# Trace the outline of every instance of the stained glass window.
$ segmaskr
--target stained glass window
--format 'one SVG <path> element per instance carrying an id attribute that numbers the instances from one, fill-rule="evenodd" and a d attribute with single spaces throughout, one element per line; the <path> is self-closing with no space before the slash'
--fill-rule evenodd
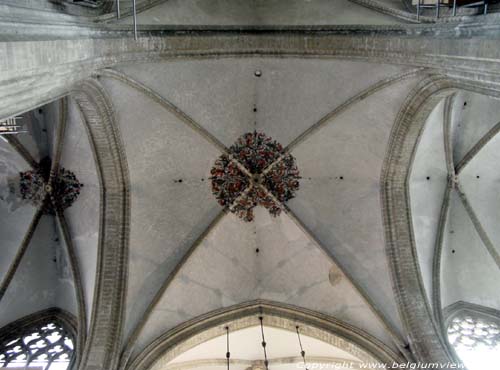
<path id="1" fill-rule="evenodd" d="M 55 319 L 47 322 L 34 324 L 30 327 L 22 327 L 20 332 L 13 331 L 10 335 L 4 335 L 0 344 L 0 367 L 12 368 L 29 366 L 46 370 L 67 370 L 73 358 L 74 348 L 74 343 L 72 334 L 59 323 Z"/>

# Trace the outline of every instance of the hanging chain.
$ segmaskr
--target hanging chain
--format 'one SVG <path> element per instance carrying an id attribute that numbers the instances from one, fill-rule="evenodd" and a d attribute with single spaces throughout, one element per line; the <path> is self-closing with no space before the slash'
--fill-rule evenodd
<path id="1" fill-rule="evenodd" d="M 309 370 L 307 366 L 305 355 L 305 350 L 304 352 L 300 336 L 299 330 L 299 326 L 296 326 L 296 330 L 300 347 L 301 353 L 300 351 L 303 360 L 304 366 L 306 370 Z"/>
<path id="2" fill-rule="evenodd" d="M 266 344 L 264 335 L 263 322 L 263 318 L 261 315 L 259 318 L 260 322 L 262 339 L 262 346 L 263 348 L 265 361 L 264 362 L 266 370 L 269 370 L 268 364 L 269 364 L 267 356 Z"/>
<path id="3" fill-rule="evenodd" d="M 227 325 L 225 329 L 226 329 L 227 347 L 226 357 L 227 363 L 227 370 L 231 369 L 230 368 L 230 359 L 229 342 L 229 328 Z"/>

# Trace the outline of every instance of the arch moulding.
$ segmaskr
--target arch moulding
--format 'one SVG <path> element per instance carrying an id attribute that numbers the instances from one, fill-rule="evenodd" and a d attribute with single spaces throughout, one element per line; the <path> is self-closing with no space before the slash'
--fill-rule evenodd
<path id="1" fill-rule="evenodd" d="M 262 300 L 258 300 L 214 311 L 184 323 L 170 330 L 151 343 L 129 363 L 124 367 L 128 370 L 158 370 L 174 358 L 193 347 L 209 340 L 225 334 L 225 327 L 229 326 L 231 331 L 259 325 L 258 316 L 264 316 L 264 325 L 294 332 L 296 325 L 300 325 L 303 334 L 323 341 L 350 353 L 366 362 L 381 362 L 387 364 L 407 362 L 404 358 L 394 352 L 383 343 L 361 330 L 332 317 L 309 310 L 279 303 Z"/>
<path id="2" fill-rule="evenodd" d="M 96 79 L 88 79 L 73 88 L 70 93 L 81 113 L 93 152 L 100 184 L 100 211 L 98 249 L 94 297 L 88 336 L 79 368 L 88 370 L 99 369 L 116 369 L 120 351 L 126 290 L 128 258 L 128 249 L 130 222 L 129 176 L 124 148 L 115 120 L 115 115 L 111 102 L 104 89 Z"/>
<path id="3" fill-rule="evenodd" d="M 409 95 L 399 112 L 392 131 L 381 175 L 381 197 L 387 255 L 393 280 L 393 286 L 401 318 L 408 333 L 411 350 L 419 361 L 442 363 L 455 362 L 456 358 L 442 332 L 439 318 L 434 318 L 422 281 L 413 230 L 409 190 L 409 179 L 418 142 L 428 116 L 440 101 L 460 90 L 466 90 L 500 99 L 500 90 L 498 86 L 478 82 L 455 79 L 440 75 L 430 75 L 421 80 Z M 435 305 L 439 302 L 431 302 Z"/>

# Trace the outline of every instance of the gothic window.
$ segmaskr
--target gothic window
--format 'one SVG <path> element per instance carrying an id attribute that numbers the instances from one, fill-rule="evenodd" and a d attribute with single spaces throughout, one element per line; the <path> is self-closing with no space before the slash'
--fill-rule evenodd
<path id="1" fill-rule="evenodd" d="M 469 370 L 483 369 L 488 368 L 488 364 L 495 363 L 500 357 L 500 317 L 485 314 L 481 312 L 468 309 L 461 310 L 452 315 L 448 321 L 447 333 L 449 342 L 453 347 L 460 358 Z"/>
<path id="2" fill-rule="evenodd" d="M 43 315 L 43 317 L 36 320 L 31 319 L 22 321 L 24 319 L 19 320 L 19 324 L 14 323 L 3 329 L 0 335 L 0 367 L 14 368 L 27 366 L 42 368 L 45 370 L 67 370 L 73 359 L 74 347 L 74 333 L 67 328 L 63 320 L 59 320 L 56 316 L 50 315 L 51 316 Z"/>

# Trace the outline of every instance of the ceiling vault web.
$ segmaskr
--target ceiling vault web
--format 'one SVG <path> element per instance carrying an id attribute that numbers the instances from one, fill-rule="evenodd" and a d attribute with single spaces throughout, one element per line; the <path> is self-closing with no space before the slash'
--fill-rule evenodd
<path id="1" fill-rule="evenodd" d="M 434 315 L 442 330 L 444 330 L 444 324 L 441 305 L 441 286 L 440 282 L 441 270 L 441 260 L 444 238 L 444 231 L 449 212 L 452 188 L 451 180 L 448 180 L 444 195 L 439 217 L 438 226 L 433 257 L 432 278 L 432 299 Z M 445 333 L 443 331 L 439 333 L 441 334 Z"/>
<path id="2" fill-rule="evenodd" d="M 78 309 L 78 328 L 77 349 L 81 356 L 84 347 L 86 332 L 86 314 L 82 283 L 77 258 L 68 227 L 62 210 L 57 207 L 54 207 L 57 217 L 59 226 L 65 242 L 65 247 L 69 261 L 71 272 L 75 286 L 75 292 Z M 44 212 L 44 204 L 50 195 L 46 192 L 42 205 L 36 212 L 34 217 L 13 261 L 0 287 L 0 301 L 8 288 L 23 258 L 30 243 L 37 226 Z M 55 142 L 55 150 L 51 155 L 52 159 L 48 184 L 52 184 L 59 171 L 59 167 L 67 121 L 67 98 L 62 98 L 58 118 Z M 15 137 L 8 137 L 10 143 L 13 147 L 30 165 L 33 170 L 40 167 L 23 145 Z"/>
<path id="3" fill-rule="evenodd" d="M 87 330 L 86 307 L 82 280 L 75 249 L 68 225 L 64 215 L 64 211 L 58 207 L 55 207 L 55 213 L 56 223 L 59 227 L 64 241 L 64 247 L 69 261 L 70 269 L 74 284 L 75 296 L 77 303 L 78 314 L 77 321 L 78 325 L 76 346 L 78 353 L 77 360 L 81 359 L 83 351 Z M 61 100 L 55 142 L 55 149 L 52 160 L 50 172 L 49 183 L 53 182 L 55 177 L 59 172 L 60 163 L 64 141 L 68 115 L 68 98 L 64 96 Z"/>
<path id="4" fill-rule="evenodd" d="M 441 286 L 440 282 L 441 270 L 441 259 L 444 240 L 444 232 L 449 212 L 451 195 L 455 180 L 455 169 L 453 157 L 453 147 L 451 131 L 452 123 L 452 109 L 456 98 L 456 94 L 452 94 L 445 99 L 442 124 L 443 134 L 443 142 L 445 155 L 445 159 L 447 171 L 447 184 L 444 192 L 443 201 L 441 207 L 436 236 L 433 256 L 432 275 L 432 307 L 435 319 L 441 329 L 438 332 L 444 344 L 446 342 L 444 336 L 444 323 L 441 305 Z M 454 356 L 449 352 L 447 347 L 445 347 L 449 355 Z"/>
<path id="5" fill-rule="evenodd" d="M 457 165 L 455 169 L 457 175 L 461 173 L 464 169 L 487 144 L 500 132 L 500 122 L 499 122 L 491 128 L 475 145 L 471 148 Z"/>
<path id="6" fill-rule="evenodd" d="M 52 157 L 52 160 L 50 172 L 50 178 L 49 183 L 52 183 L 53 179 L 58 174 L 59 168 L 65 132 L 67 123 L 67 115 L 68 105 L 67 98 L 63 97 L 60 104 L 61 104 L 59 111 L 59 120 L 56 133 L 55 144 L 55 152 L 51 153 Z"/>
<path id="7" fill-rule="evenodd" d="M 325 126 L 330 121 L 345 111 L 353 105 L 365 99 L 371 95 L 379 91 L 396 83 L 415 76 L 419 73 L 424 72 L 426 68 L 415 68 L 397 75 L 386 78 L 379 81 L 357 94 L 351 97 L 331 111 L 293 140 L 285 147 L 283 155 L 284 155 L 290 152 L 302 142 Z M 271 167 L 276 163 L 272 163 L 269 167 Z"/>
<path id="8" fill-rule="evenodd" d="M 491 240 L 488 236 L 485 230 L 477 216 L 475 212 L 462 189 L 460 184 L 456 183 L 456 190 L 462 202 L 464 207 L 468 214 L 479 236 L 491 257 L 492 257 L 498 268 L 500 269 L 500 255 L 496 250 Z"/>
<path id="9" fill-rule="evenodd" d="M 500 130 L 500 123 L 498 123 L 483 136 L 466 154 L 456 166 L 453 157 L 453 138 L 451 133 L 452 121 L 452 111 L 456 97 L 456 93 L 445 98 L 443 116 L 443 133 L 445 158 L 447 171 L 447 183 L 440 212 L 433 256 L 432 279 L 432 292 L 433 314 L 440 328 L 439 335 L 444 338 L 446 332 L 441 297 L 441 265 L 445 231 L 446 224 L 448 220 L 450 212 L 451 196 L 455 190 L 458 195 L 466 211 L 484 246 L 499 268 L 500 268 L 500 255 L 499 255 L 472 207 L 458 180 L 458 176 L 465 167 L 479 152 Z M 445 349 L 452 358 L 457 357 L 446 345 Z"/>
<path id="10" fill-rule="evenodd" d="M 119 368 L 123 370 L 126 366 L 134 345 L 146 323 L 165 292 L 179 272 L 193 253 L 197 249 L 220 222 L 228 212 L 228 208 L 224 207 L 192 244 L 164 281 L 149 304 L 142 316 L 142 319 L 137 323 L 128 339 L 125 343 L 121 358 Z"/>
<path id="11" fill-rule="evenodd" d="M 152 100 L 159 104 L 168 111 L 172 113 L 180 119 L 184 123 L 207 140 L 223 153 L 230 154 L 229 149 L 213 135 L 204 128 L 184 112 L 172 103 L 148 87 L 123 73 L 113 69 L 105 69 L 98 72 L 99 75 L 104 77 L 113 78 L 129 86 L 142 93 Z"/>
<path id="12" fill-rule="evenodd" d="M 36 161 L 29 152 L 19 141 L 14 135 L 4 135 L 3 138 L 5 138 L 7 141 L 12 147 L 26 162 L 31 168 L 32 169 L 36 169 L 38 165 Z"/>
<path id="13" fill-rule="evenodd" d="M 390 335 L 396 345 L 406 358 L 410 359 L 411 355 L 408 351 L 405 343 L 398 331 L 366 292 L 346 269 L 340 263 L 334 255 L 325 247 L 316 238 L 288 207 L 277 201 L 273 194 L 266 190 L 267 194 L 273 198 L 278 204 L 282 204 L 283 209 L 314 243 L 322 251 L 341 269 L 347 278 L 364 299 Z M 415 76 L 426 69 L 419 67 L 384 79 L 372 85 L 368 88 L 348 99 L 318 121 L 296 138 L 284 149 L 284 153 L 288 153 L 295 147 L 322 128 L 333 119 L 353 105 L 365 99 L 369 96 L 396 83 Z M 206 139 L 222 152 L 230 155 L 229 149 L 214 136 L 173 104 L 151 89 L 121 72 L 113 69 L 105 69 L 99 72 L 100 76 L 115 79 L 139 91 L 175 115 L 183 122 Z M 163 283 L 146 310 L 141 321 L 136 325 L 126 343 L 122 354 L 121 369 L 125 368 L 135 343 L 150 315 L 175 276 L 198 246 L 228 211 L 227 206 L 212 222 L 192 245 Z M 283 154 L 264 170 L 268 170 L 283 158 Z M 248 172 L 242 165 L 230 157 L 243 171 Z"/>
<path id="14" fill-rule="evenodd" d="M 69 261 L 72 275 L 75 286 L 75 292 L 78 310 L 78 316 L 77 320 L 78 324 L 76 349 L 79 354 L 78 359 L 80 359 L 83 352 L 86 335 L 87 331 L 86 306 L 81 275 L 79 267 L 76 253 L 73 241 L 72 240 L 67 222 L 62 211 L 58 210 L 56 212 L 56 218 L 62 234 L 66 251 Z"/>
<path id="15" fill-rule="evenodd" d="M 340 262 L 336 257 L 307 227 L 295 214 L 291 209 L 284 205 L 285 212 L 292 220 L 313 243 L 316 247 L 328 257 L 342 272 L 350 283 L 356 290 L 367 304 L 389 334 L 395 344 L 407 360 L 412 360 L 412 354 L 408 351 L 404 342 L 398 331 L 381 310 L 366 291 L 353 276 Z"/>
<path id="16" fill-rule="evenodd" d="M 37 209 L 37 210 L 20 245 L 12 263 L 9 268 L 3 280 L 0 285 L 0 301 L 1 301 L 13 278 L 30 243 L 37 226 L 43 214 L 43 205 Z M 17 138 L 12 135 L 6 135 L 5 138 L 11 146 L 26 162 L 32 170 L 38 169 L 38 164 L 30 153 L 21 143 Z"/>
<path id="17" fill-rule="evenodd" d="M 43 206 L 41 206 L 36 212 L 31 222 L 25 235 L 17 252 L 14 259 L 7 272 L 0 286 L 0 301 L 1 301 L 11 282 L 13 278 L 30 243 L 36 228 L 43 214 Z"/>

